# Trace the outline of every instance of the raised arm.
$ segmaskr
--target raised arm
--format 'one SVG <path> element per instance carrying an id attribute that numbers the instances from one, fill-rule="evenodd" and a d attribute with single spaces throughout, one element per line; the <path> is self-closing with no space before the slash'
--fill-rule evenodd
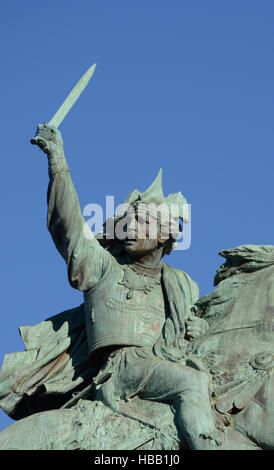
<path id="1" fill-rule="evenodd" d="M 49 230 L 57 249 L 67 263 L 69 281 L 72 286 L 82 291 L 86 291 L 93 287 L 101 278 L 108 268 L 111 262 L 111 255 L 103 249 L 93 235 L 82 215 L 78 198 L 72 182 L 67 162 L 64 154 L 62 137 L 60 131 L 52 126 L 44 125 L 39 124 L 35 138 L 31 142 L 37 145 L 48 155 L 49 168 L 48 207 L 48 216 L 47 221 Z"/>

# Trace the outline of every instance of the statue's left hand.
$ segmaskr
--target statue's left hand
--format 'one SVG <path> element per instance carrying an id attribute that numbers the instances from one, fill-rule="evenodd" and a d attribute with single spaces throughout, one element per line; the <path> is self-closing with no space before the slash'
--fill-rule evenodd
<path id="1" fill-rule="evenodd" d="M 196 338 L 200 336 L 201 336 L 205 333 L 208 328 L 208 326 L 207 322 L 203 319 L 202 319 L 198 317 L 192 316 L 187 320 L 186 325 L 186 334 L 189 340 L 190 339 Z"/>

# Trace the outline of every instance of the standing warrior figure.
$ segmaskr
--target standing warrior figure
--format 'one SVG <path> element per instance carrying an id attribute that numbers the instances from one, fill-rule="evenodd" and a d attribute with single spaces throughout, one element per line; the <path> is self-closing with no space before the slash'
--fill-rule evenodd
<path id="1" fill-rule="evenodd" d="M 128 400 L 137 395 L 142 399 L 169 402 L 176 410 L 179 429 L 191 449 L 218 449 L 220 444 L 210 401 L 209 374 L 186 365 L 186 348 L 189 340 L 204 333 L 206 329 L 206 322 L 191 314 L 190 308 L 198 298 L 198 288 L 188 275 L 162 262 L 162 257 L 170 252 L 175 241 L 174 226 L 179 230 L 179 218 L 183 219 L 186 202 L 181 193 L 173 194 L 165 198 L 162 190 L 161 171 L 153 184 L 143 193 L 135 189 L 128 197 L 126 202 L 130 208 L 126 214 L 126 230 L 123 241 L 117 237 L 108 240 L 106 232 L 100 241 L 95 238 L 82 215 L 78 199 L 72 182 L 64 153 L 61 133 L 55 126 L 45 124 L 39 125 L 36 135 L 32 142 L 38 145 L 48 156 L 50 181 L 48 191 L 48 228 L 58 250 L 67 264 L 70 285 L 84 293 L 87 338 L 90 361 L 99 365 L 97 375 L 93 378 L 97 391 L 97 397 L 114 410 L 118 410 L 119 400 Z M 174 202 L 180 206 L 179 217 L 170 223 L 169 209 L 159 217 L 153 208 L 164 203 L 168 209 Z M 115 218 L 116 227 L 121 220 L 121 216 Z M 157 235 L 151 238 L 153 228 Z"/>

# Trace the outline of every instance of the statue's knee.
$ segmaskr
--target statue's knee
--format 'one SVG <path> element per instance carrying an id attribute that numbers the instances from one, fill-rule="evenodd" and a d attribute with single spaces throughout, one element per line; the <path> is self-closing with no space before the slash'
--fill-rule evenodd
<path id="1" fill-rule="evenodd" d="M 202 392 L 207 391 L 209 391 L 210 387 L 210 377 L 208 373 L 204 371 L 198 371 L 198 373 L 196 376 L 196 384 L 197 390 Z"/>
<path id="2" fill-rule="evenodd" d="M 194 392 L 199 395 L 209 394 L 210 384 L 210 378 L 209 376 L 206 372 L 202 371 L 198 371 L 193 369 L 189 369 L 187 373 L 182 376 L 182 382 L 181 380 L 183 390 L 190 390 L 193 394 Z"/>
<path id="3" fill-rule="evenodd" d="M 210 381 L 210 376 L 207 372 L 203 371 L 199 371 L 198 374 L 198 379 L 200 383 L 205 383 L 203 384 L 209 385 Z"/>

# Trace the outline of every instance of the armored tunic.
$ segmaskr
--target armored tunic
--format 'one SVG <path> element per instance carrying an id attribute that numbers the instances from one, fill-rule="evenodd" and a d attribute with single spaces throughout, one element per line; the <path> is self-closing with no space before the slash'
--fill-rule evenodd
<path id="1" fill-rule="evenodd" d="M 165 307 L 160 278 L 161 272 L 155 279 L 146 275 L 146 285 L 152 289 L 147 293 L 141 289 L 133 291 L 128 288 L 128 278 L 129 276 L 133 288 L 138 286 L 138 278 L 145 276 L 136 273 L 127 265 L 122 266 L 113 258 L 111 264 L 103 278 L 99 281 L 97 285 L 84 294 L 88 346 L 90 354 L 101 348 L 113 345 L 118 346 L 124 346 L 129 345 L 147 347 L 152 347 L 160 335 L 165 319 Z"/>

